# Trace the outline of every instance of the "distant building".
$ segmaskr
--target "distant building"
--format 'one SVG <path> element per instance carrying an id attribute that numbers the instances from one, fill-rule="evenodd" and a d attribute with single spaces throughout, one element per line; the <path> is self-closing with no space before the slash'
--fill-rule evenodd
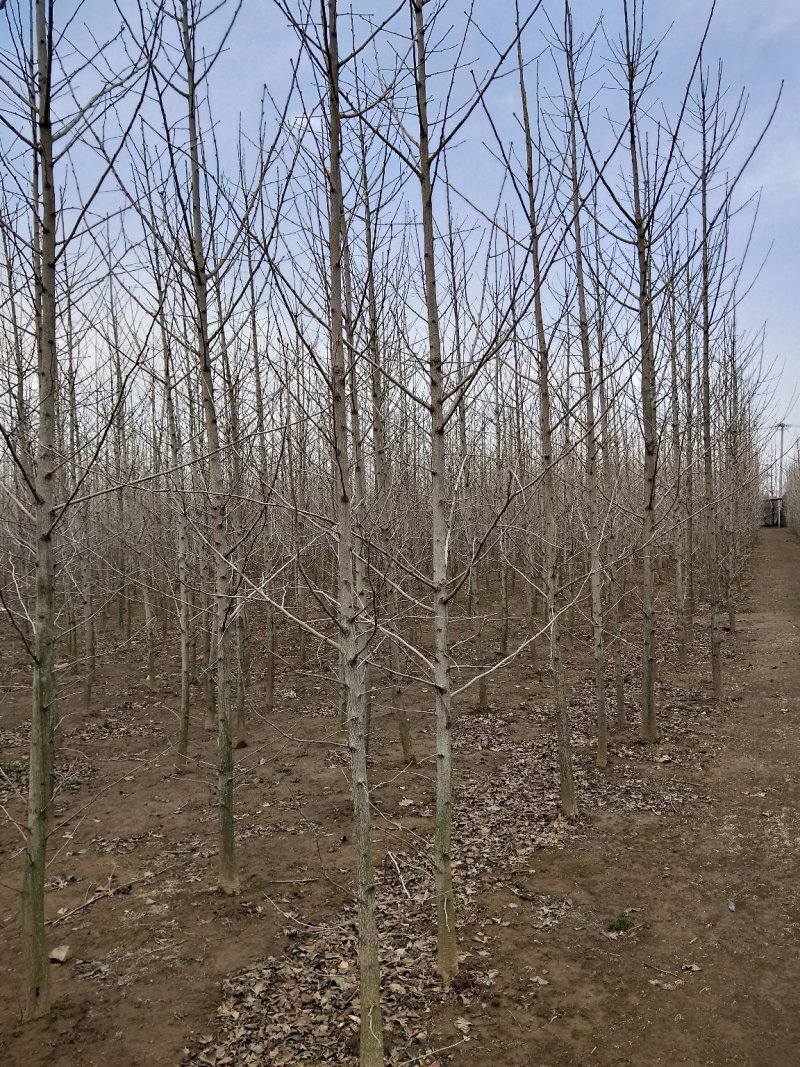
<path id="1" fill-rule="evenodd" d="M 778 526 L 785 527 L 787 524 L 787 516 L 783 497 L 763 497 L 762 526 L 772 527 Z"/>

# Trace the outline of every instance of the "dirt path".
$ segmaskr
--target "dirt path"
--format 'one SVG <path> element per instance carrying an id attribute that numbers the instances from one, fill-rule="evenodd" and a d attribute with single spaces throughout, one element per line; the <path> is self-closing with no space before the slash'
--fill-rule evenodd
<path id="1" fill-rule="evenodd" d="M 785 530 L 763 530 L 752 563 L 752 579 L 728 653 L 730 712 L 708 714 L 708 733 L 719 732 L 724 746 L 706 770 L 701 758 L 691 772 L 698 791 L 710 798 L 685 818 L 648 818 L 640 814 L 597 819 L 584 849 L 572 847 L 546 858 L 533 880 L 539 889 L 571 897 L 578 913 L 611 918 L 630 907 L 637 926 L 630 932 L 609 940 L 598 924 L 564 923 L 552 937 L 529 945 L 530 960 L 549 982 L 534 1009 L 521 1010 L 520 937 L 506 937 L 505 956 L 497 965 L 515 975 L 506 990 L 504 1027 L 490 1026 L 488 1046 L 478 1059 L 465 1049 L 458 1062 L 546 1067 L 603 1065 L 789 1067 L 800 1063 L 800 902 L 797 891 L 800 824 L 797 767 L 800 762 L 800 542 Z"/>

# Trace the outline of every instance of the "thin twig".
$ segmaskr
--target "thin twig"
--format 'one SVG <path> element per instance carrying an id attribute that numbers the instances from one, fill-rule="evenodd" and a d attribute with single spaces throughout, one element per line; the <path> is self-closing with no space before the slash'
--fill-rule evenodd
<path id="1" fill-rule="evenodd" d="M 681 978 L 681 975 L 646 962 L 644 965 L 660 973 L 679 979 Z"/>
<path id="2" fill-rule="evenodd" d="M 405 883 L 399 867 L 393 854 L 390 850 L 387 854 L 391 860 L 398 874 L 403 890 L 408 898 L 411 899 L 411 895 L 408 890 Z"/>
<path id="3" fill-rule="evenodd" d="M 453 1049 L 467 1042 L 468 1038 L 462 1038 L 461 1040 L 446 1046 L 441 1047 L 410 1058 L 401 1062 L 397 1067 L 409 1067 L 409 1065 L 421 1063 L 432 1055 L 436 1056 L 445 1051 Z"/>
<path id="4" fill-rule="evenodd" d="M 305 884 L 319 881 L 318 877 L 307 877 L 309 878 L 291 879 L 273 879 L 265 880 L 264 884 Z"/>
<path id="5" fill-rule="evenodd" d="M 115 887 L 101 890 L 84 902 L 68 912 L 47 921 L 44 925 L 56 925 L 67 920 L 74 915 L 90 907 L 102 899 L 107 899 L 128 891 L 135 885 L 157 878 L 178 865 L 177 861 L 156 872 L 145 875 L 141 877 Z"/>

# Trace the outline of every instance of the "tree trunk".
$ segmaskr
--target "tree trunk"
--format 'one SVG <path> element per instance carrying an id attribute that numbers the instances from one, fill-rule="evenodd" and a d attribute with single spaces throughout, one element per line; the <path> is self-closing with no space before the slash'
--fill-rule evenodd
<path id="1" fill-rule="evenodd" d="M 55 642 L 55 564 L 51 529 L 55 504 L 57 355 L 56 342 L 56 198 L 51 111 L 51 31 L 47 0 L 35 0 L 37 50 L 36 91 L 37 108 L 33 182 L 35 278 L 39 415 L 35 480 L 36 561 L 33 636 L 34 661 L 26 840 L 23 861 L 22 920 L 25 969 L 25 1014 L 34 1018 L 49 1011 L 51 978 L 44 915 L 47 837 L 52 808 L 55 716 L 54 648 Z"/>
<path id="2" fill-rule="evenodd" d="M 251 660 L 247 620 L 244 609 L 244 601 L 241 601 L 236 621 L 237 651 L 237 688 L 236 703 L 237 743 L 242 744 L 247 742 L 246 694 L 250 676 Z"/>
<path id="3" fill-rule="evenodd" d="M 353 502 L 353 471 L 350 457 L 347 395 L 348 379 L 344 342 L 342 255 L 344 226 L 340 159 L 341 137 L 337 19 L 336 0 L 327 0 L 327 63 L 330 149 L 329 192 L 330 347 L 338 537 L 338 589 L 342 687 L 344 692 L 350 765 L 356 859 L 359 930 L 360 1011 L 359 1067 L 382 1067 L 384 1059 L 374 872 L 371 837 L 371 818 L 367 760 L 365 656 L 359 623 L 360 607 L 354 575 L 357 531 Z"/>
<path id="4" fill-rule="evenodd" d="M 527 208 L 531 242 L 531 259 L 533 272 L 534 312 L 538 350 L 538 390 L 542 473 L 541 482 L 544 530 L 543 561 L 546 615 L 550 638 L 550 662 L 555 704 L 555 717 L 560 783 L 560 801 L 562 810 L 569 818 L 577 813 L 577 797 L 572 764 L 571 744 L 566 689 L 562 658 L 561 625 L 557 602 L 558 578 L 558 532 L 556 524 L 550 392 L 550 361 L 544 321 L 533 155 L 533 145 L 527 99 L 521 43 L 518 42 L 518 70 L 526 153 Z"/>
<path id="5" fill-rule="evenodd" d="M 603 577 L 600 544 L 601 533 L 598 464 L 599 460 L 594 405 L 594 392 L 584 274 L 581 222 L 581 200 L 578 167 L 577 136 L 577 99 L 572 40 L 571 16 L 567 18 L 567 54 L 570 90 L 570 129 L 572 200 L 580 338 L 582 362 L 585 412 L 586 456 L 586 481 L 589 498 L 590 579 L 597 736 L 596 765 L 603 769 L 607 763 L 608 733 L 606 707 L 604 650 L 603 645 Z"/>
<path id="6" fill-rule="evenodd" d="M 228 545 L 225 485 L 210 352 L 208 320 L 208 282 L 202 223 L 199 151 L 193 25 L 190 29 L 188 0 L 183 0 L 181 9 L 184 53 L 187 81 L 188 122 L 191 181 L 193 282 L 195 303 L 197 355 L 207 442 L 214 559 L 215 668 L 216 682 L 218 745 L 218 792 L 219 834 L 218 885 L 223 893 L 234 894 L 239 892 L 239 878 L 236 864 L 233 813 L 234 766 L 231 722 L 229 613 L 231 582 L 230 550 Z"/>
<path id="7" fill-rule="evenodd" d="M 147 671 L 146 678 L 149 691 L 153 692 L 155 688 L 155 665 L 156 619 L 153 604 L 153 591 L 149 585 L 151 576 L 142 566 L 141 573 L 145 622 L 145 633 L 147 656 L 146 655 Z"/>
<path id="8" fill-rule="evenodd" d="M 702 286 L 701 291 L 702 323 L 702 418 L 704 489 L 707 531 L 707 548 L 708 552 L 712 686 L 715 700 L 720 701 L 723 695 L 721 641 L 721 629 L 719 621 L 720 599 L 719 551 L 718 544 L 718 510 L 715 497 L 712 445 L 711 404 L 711 355 L 710 280 L 708 198 L 707 126 L 704 96 L 701 92 L 701 114 L 700 118 L 702 146 L 701 195 Z"/>
<path id="9" fill-rule="evenodd" d="M 444 986 L 450 985 L 458 970 L 457 936 L 451 862 L 452 796 L 451 687 L 449 645 L 449 610 L 447 593 L 448 547 L 447 469 L 446 465 L 443 374 L 435 261 L 431 166 L 429 141 L 425 29 L 422 0 L 411 0 L 414 18 L 417 104 L 419 127 L 419 171 L 421 199 L 425 296 L 428 328 L 430 405 L 430 496 L 432 523 L 432 566 L 434 645 L 434 683 L 436 694 L 436 756 L 437 778 L 434 864 L 436 875 L 437 923 L 437 967 Z"/>
<path id="10" fill-rule="evenodd" d="M 631 59 L 628 70 L 628 114 L 631 173 L 638 279 L 638 305 L 641 383 L 642 425 L 644 450 L 642 519 L 641 524 L 642 577 L 643 659 L 640 728 L 641 740 L 650 743 L 657 741 L 657 719 L 655 695 L 656 673 L 655 593 L 654 547 L 657 452 L 657 423 L 655 357 L 651 323 L 650 292 L 650 273 L 646 224 L 642 209 L 637 138 L 637 100 L 635 83 L 636 67 Z"/>

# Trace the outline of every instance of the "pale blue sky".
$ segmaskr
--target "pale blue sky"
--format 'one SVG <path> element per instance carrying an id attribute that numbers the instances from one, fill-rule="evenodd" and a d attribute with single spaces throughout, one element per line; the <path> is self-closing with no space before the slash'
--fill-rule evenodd
<path id="1" fill-rule="evenodd" d="M 783 366 L 774 401 L 774 416 L 800 425 L 800 394 L 800 373 L 800 292 L 797 281 L 800 264 L 800 120 L 800 4 L 795 0 L 774 0 L 764 5 L 735 0 L 719 0 L 709 40 L 708 54 L 723 56 L 727 78 L 732 87 L 746 86 L 751 94 L 749 130 L 756 130 L 768 115 L 782 79 L 785 84 L 776 118 L 743 183 L 748 190 L 763 189 L 756 243 L 752 258 L 754 267 L 773 242 L 769 258 L 742 310 L 742 321 L 752 328 L 767 319 L 766 356 Z M 708 8 L 695 0 L 670 0 L 669 4 L 651 3 L 651 17 L 667 26 L 666 8 L 673 28 L 664 50 L 671 58 L 689 50 L 700 36 Z M 792 440 L 800 429 L 791 431 Z"/>
<path id="2" fill-rule="evenodd" d="M 776 361 L 782 372 L 775 384 L 775 417 L 800 423 L 800 298 L 797 275 L 800 262 L 800 121 L 800 3 L 796 0 L 774 0 L 763 6 L 736 0 L 719 0 L 705 51 L 712 65 L 721 56 L 732 96 L 744 85 L 751 96 L 741 143 L 756 134 L 770 112 L 782 79 L 785 85 L 775 121 L 741 185 L 742 194 L 762 189 L 758 228 L 750 259 L 753 271 L 773 245 L 757 282 L 741 308 L 741 327 L 755 331 L 767 320 L 766 361 Z M 262 82 L 281 85 L 295 40 L 268 0 L 246 0 L 215 86 L 215 111 L 233 126 L 240 108 L 253 115 Z M 661 91 L 666 98 L 677 96 L 693 61 L 711 6 L 701 0 L 650 0 L 646 10 L 646 24 L 655 39 L 670 31 L 662 47 Z M 510 0 L 476 0 L 475 17 L 499 44 L 513 12 Z M 602 5 L 590 0 L 573 0 L 576 25 L 590 25 L 602 11 L 610 28 L 618 21 L 621 5 L 614 0 Z M 386 0 L 370 0 L 354 9 L 371 13 L 377 18 L 395 6 Z M 546 4 L 556 20 L 560 17 L 561 3 Z M 452 13 L 456 22 L 465 5 L 456 3 Z M 598 44 L 598 55 L 604 54 L 603 44 Z"/>
<path id="3" fill-rule="evenodd" d="M 724 59 L 726 80 L 735 95 L 743 84 L 751 96 L 742 142 L 759 130 L 771 108 L 781 80 L 785 83 L 778 114 L 743 183 L 742 193 L 762 188 L 760 219 L 750 261 L 754 270 L 772 244 L 769 258 L 739 314 L 740 327 L 755 331 L 767 320 L 766 360 L 782 369 L 780 380 L 775 382 L 774 417 L 800 424 L 800 295 L 797 290 L 798 250 L 800 246 L 800 80 L 800 3 L 796 0 L 773 0 L 763 7 L 740 0 L 719 0 L 707 47 L 707 59 L 715 65 L 718 55 Z M 242 12 L 213 78 L 213 103 L 223 145 L 235 143 L 241 114 L 244 128 L 253 130 L 257 124 L 262 85 L 267 82 L 280 99 L 285 86 L 291 57 L 296 53 L 296 38 L 270 0 L 244 0 Z M 660 88 L 665 99 L 675 101 L 690 67 L 710 9 L 702 0 L 649 0 L 645 17 L 650 36 L 659 37 L 672 27 L 663 45 Z M 512 0 L 475 0 L 475 18 L 499 45 L 507 41 L 513 12 Z M 592 0 L 573 0 L 576 25 L 589 27 L 602 12 L 610 33 L 620 18 L 621 0 L 610 0 L 604 6 Z M 82 17 L 99 36 L 118 19 L 111 6 L 102 0 L 85 0 Z M 395 6 L 392 0 L 366 0 L 354 9 L 380 19 Z M 546 25 L 540 13 L 526 42 L 529 55 L 542 43 L 537 27 Z M 450 0 L 453 21 L 460 21 L 465 4 L 458 0 Z M 561 22 L 561 0 L 547 0 L 555 22 Z M 478 116 L 469 136 L 478 144 L 484 132 Z M 69 0 L 60 0 L 55 9 L 64 17 L 75 8 Z M 477 69 L 487 64 L 479 46 L 474 46 Z M 409 16 L 400 15 L 399 27 L 406 30 Z M 598 58 L 608 51 L 601 42 L 597 46 Z"/>

